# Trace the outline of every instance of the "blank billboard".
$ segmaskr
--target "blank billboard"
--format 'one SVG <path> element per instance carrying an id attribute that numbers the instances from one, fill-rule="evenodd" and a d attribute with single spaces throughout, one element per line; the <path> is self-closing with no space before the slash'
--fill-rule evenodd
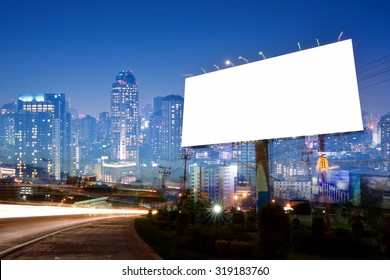
<path id="1" fill-rule="evenodd" d="M 185 85 L 182 142 L 183 147 L 256 140 L 356 131 L 363 130 L 359 96 L 356 75 L 352 43 L 351 39 L 335 43 L 259 61 L 201 75 L 186 78 Z"/>

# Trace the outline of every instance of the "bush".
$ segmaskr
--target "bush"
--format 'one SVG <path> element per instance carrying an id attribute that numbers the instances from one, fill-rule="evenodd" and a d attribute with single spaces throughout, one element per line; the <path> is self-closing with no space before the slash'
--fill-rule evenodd
<path id="1" fill-rule="evenodd" d="M 247 242 L 234 240 L 234 241 L 231 242 L 231 248 L 232 256 L 236 259 L 251 259 L 253 255 L 254 250 L 255 250 L 254 246 Z"/>
<path id="2" fill-rule="evenodd" d="M 179 215 L 180 214 L 178 210 L 173 210 L 175 211 L 170 211 L 169 214 L 169 221 L 173 223 L 176 223 L 177 220 Z"/>
<path id="3" fill-rule="evenodd" d="M 275 204 L 269 204 L 263 207 L 259 215 L 259 244 L 260 254 L 261 258 L 266 259 L 286 259 L 290 244 L 291 232 L 291 228 L 290 221 L 288 217 L 285 213 L 283 208 L 279 205 Z"/>
<path id="4" fill-rule="evenodd" d="M 168 215 L 169 215 L 167 210 L 165 209 L 159 209 L 157 213 L 157 221 L 164 221 L 162 220 L 167 221 L 168 219 Z"/>
<path id="5" fill-rule="evenodd" d="M 243 241 L 233 240 L 217 240 L 215 243 L 216 251 L 218 256 L 223 258 L 226 259 L 251 259 L 252 256 L 254 251 L 254 246 L 248 243 Z"/>
<path id="6" fill-rule="evenodd" d="M 246 225 L 247 229 L 250 231 L 256 231 L 257 221 L 257 217 L 256 213 L 250 212 L 247 214 Z"/>
<path id="7" fill-rule="evenodd" d="M 313 217 L 312 222 L 312 233 L 313 235 L 317 235 L 321 236 L 325 233 L 326 227 L 325 222 L 323 217 Z"/>
<path id="8" fill-rule="evenodd" d="M 302 226 L 300 220 L 298 218 L 294 218 L 292 221 L 292 232 L 296 233 L 300 233 L 302 230 Z"/>
<path id="9" fill-rule="evenodd" d="M 312 211 L 310 203 L 305 201 L 305 202 L 300 203 L 293 207 L 294 211 L 294 214 L 299 215 L 310 215 Z"/>
<path id="10" fill-rule="evenodd" d="M 183 212 L 178 215 L 176 226 L 176 232 L 178 235 L 182 235 L 183 234 L 185 230 L 188 226 L 190 222 L 190 216 L 188 213 L 184 212 Z"/>
<path id="11" fill-rule="evenodd" d="M 218 256 L 225 258 L 230 255 L 230 241 L 224 240 L 217 240 L 215 243 L 216 251 Z"/>
<path id="12" fill-rule="evenodd" d="M 203 252 L 207 254 L 215 254 L 215 245 L 216 241 L 220 238 L 220 234 L 217 232 L 213 230 L 206 230 L 201 233 L 200 240 L 200 247 L 199 249 Z"/>
<path id="13" fill-rule="evenodd" d="M 359 221 L 356 221 L 352 223 L 352 234 L 354 238 L 359 238 L 363 236 L 364 231 L 364 227 L 363 223 Z"/>
<path id="14" fill-rule="evenodd" d="M 234 213 L 233 214 L 232 219 L 232 223 L 234 226 L 243 227 L 245 224 L 245 217 L 243 212 L 236 212 Z"/>

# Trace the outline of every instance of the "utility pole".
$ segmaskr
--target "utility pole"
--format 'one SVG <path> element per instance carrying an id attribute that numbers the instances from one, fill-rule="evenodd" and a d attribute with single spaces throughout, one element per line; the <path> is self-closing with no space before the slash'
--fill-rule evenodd
<path id="1" fill-rule="evenodd" d="M 313 151 L 309 151 L 309 150 L 307 147 L 305 152 L 301 152 L 301 157 L 302 161 L 306 163 L 307 165 L 308 174 L 308 178 L 310 186 L 310 204 L 312 203 L 313 197 L 313 187 L 311 171 L 310 155 L 314 154 L 313 153 Z"/>
<path id="2" fill-rule="evenodd" d="M 191 159 L 192 152 L 191 154 L 187 149 L 184 149 L 182 150 L 181 159 L 184 159 L 184 173 L 182 179 L 183 179 L 183 183 L 181 189 L 181 194 L 184 195 L 186 187 L 187 175 L 187 160 Z"/>
<path id="3" fill-rule="evenodd" d="M 164 201 L 165 201 L 165 196 L 166 184 L 166 180 L 167 176 L 171 174 L 171 172 L 169 171 L 171 168 L 172 167 L 160 166 L 159 165 L 160 170 L 159 171 L 160 174 L 162 174 L 162 189 Z"/>
<path id="4" fill-rule="evenodd" d="M 257 213 L 260 213 L 262 207 L 266 205 L 270 201 L 270 197 L 269 190 L 270 190 L 269 183 L 268 147 L 269 140 L 255 140 L 256 156 L 256 207 Z"/>

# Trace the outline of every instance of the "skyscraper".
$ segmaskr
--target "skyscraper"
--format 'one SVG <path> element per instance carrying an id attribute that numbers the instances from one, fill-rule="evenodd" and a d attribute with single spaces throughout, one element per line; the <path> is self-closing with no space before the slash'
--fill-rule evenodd
<path id="1" fill-rule="evenodd" d="M 158 112 L 162 110 L 162 106 L 164 97 L 160 96 L 158 96 L 153 98 L 153 112 Z"/>
<path id="2" fill-rule="evenodd" d="M 135 161 L 138 165 L 139 157 L 139 139 L 140 129 L 139 106 L 139 98 L 138 85 L 132 71 L 121 71 L 116 77 L 116 82 L 112 84 L 111 99 L 111 132 L 112 160 L 128 161 Z"/>
<path id="3" fill-rule="evenodd" d="M 390 157 L 390 113 L 387 114 L 381 117 L 379 124 L 381 133 L 381 149 L 382 159 L 385 159 L 384 164 L 384 169 L 385 171 L 389 171 L 388 160 Z"/>
<path id="4" fill-rule="evenodd" d="M 183 116 L 184 98 L 178 95 L 168 95 L 163 99 L 162 106 L 162 129 L 161 146 L 162 158 L 166 160 L 172 160 L 180 157 L 181 145 L 182 126 Z"/>
<path id="5" fill-rule="evenodd" d="M 99 115 L 99 119 L 97 123 L 97 138 L 98 142 L 105 144 L 108 144 L 109 141 L 108 141 L 110 133 L 110 130 L 111 120 L 108 112 L 101 112 Z"/>
<path id="6" fill-rule="evenodd" d="M 53 117 L 58 123 L 58 129 L 60 145 L 60 173 L 61 179 L 66 179 L 72 169 L 72 147 L 73 137 L 72 139 L 71 115 L 69 112 L 69 108 L 70 100 L 66 98 L 64 93 L 58 94 L 52 93 L 48 93 L 44 95 L 45 101 L 50 102 L 54 105 Z"/>
<path id="7" fill-rule="evenodd" d="M 256 183 L 256 155 L 255 144 L 252 142 L 243 142 L 239 143 L 232 143 L 232 159 L 237 161 L 238 165 L 238 181 L 237 183 L 238 187 L 250 187 L 253 192 L 255 191 Z"/>
<path id="8" fill-rule="evenodd" d="M 70 115 L 67 111 L 65 99 L 65 94 L 51 94 L 19 94 L 18 109 L 15 120 L 15 154 L 17 161 L 17 175 L 22 178 L 28 177 L 46 179 L 52 178 L 58 180 L 70 172 L 71 149 L 70 148 L 71 134 Z"/>
<path id="9" fill-rule="evenodd" d="M 150 119 L 150 127 L 149 125 L 150 133 L 150 144 L 151 156 L 152 160 L 157 161 L 161 158 L 161 145 L 162 139 L 161 141 L 162 131 L 162 112 L 160 109 L 158 112 L 154 112 Z"/>
<path id="10" fill-rule="evenodd" d="M 17 111 L 17 106 L 16 102 L 10 102 L 10 103 L 3 105 L 1 109 L 0 120 L 0 162 L 3 164 L 10 165 L 14 164 L 14 160 L 15 134 L 15 114 Z"/>
<path id="11" fill-rule="evenodd" d="M 79 137 L 83 144 L 88 146 L 92 146 L 92 144 L 96 141 L 97 137 L 97 120 L 93 117 L 89 115 L 88 115 L 79 120 L 79 126 L 80 132 Z"/>

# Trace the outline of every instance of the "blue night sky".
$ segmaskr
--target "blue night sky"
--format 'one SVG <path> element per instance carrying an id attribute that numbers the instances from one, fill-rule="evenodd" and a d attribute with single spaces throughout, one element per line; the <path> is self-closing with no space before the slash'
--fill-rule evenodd
<path id="1" fill-rule="evenodd" d="M 78 0 L 56 1 L 34 0 L 26 1 L 0 0 L 0 86 L 1 106 L 22 93 L 64 92 L 71 100 L 72 106 L 82 113 L 97 116 L 99 112 L 109 111 L 111 87 L 117 73 L 122 70 L 132 70 L 139 84 L 141 104 L 150 103 L 152 97 L 173 94 L 184 95 L 184 74 L 201 74 L 201 67 L 209 71 L 215 71 L 213 63 L 225 68 L 224 61 L 229 58 L 237 64 L 242 63 L 237 57 L 242 56 L 252 61 L 261 59 L 257 52 L 262 51 L 269 58 L 297 51 L 299 42 L 303 49 L 315 47 L 317 38 L 322 45 L 336 42 L 341 31 L 343 31 L 342 39 L 353 39 L 357 68 L 381 58 L 389 56 L 379 61 L 380 66 L 363 68 L 366 72 L 357 73 L 360 78 L 384 69 L 383 73 L 359 82 L 362 110 L 384 114 L 390 111 L 390 0 L 350 1 L 317 1 L 207 0 L 184 0 L 180 1 L 158 0 Z"/>

